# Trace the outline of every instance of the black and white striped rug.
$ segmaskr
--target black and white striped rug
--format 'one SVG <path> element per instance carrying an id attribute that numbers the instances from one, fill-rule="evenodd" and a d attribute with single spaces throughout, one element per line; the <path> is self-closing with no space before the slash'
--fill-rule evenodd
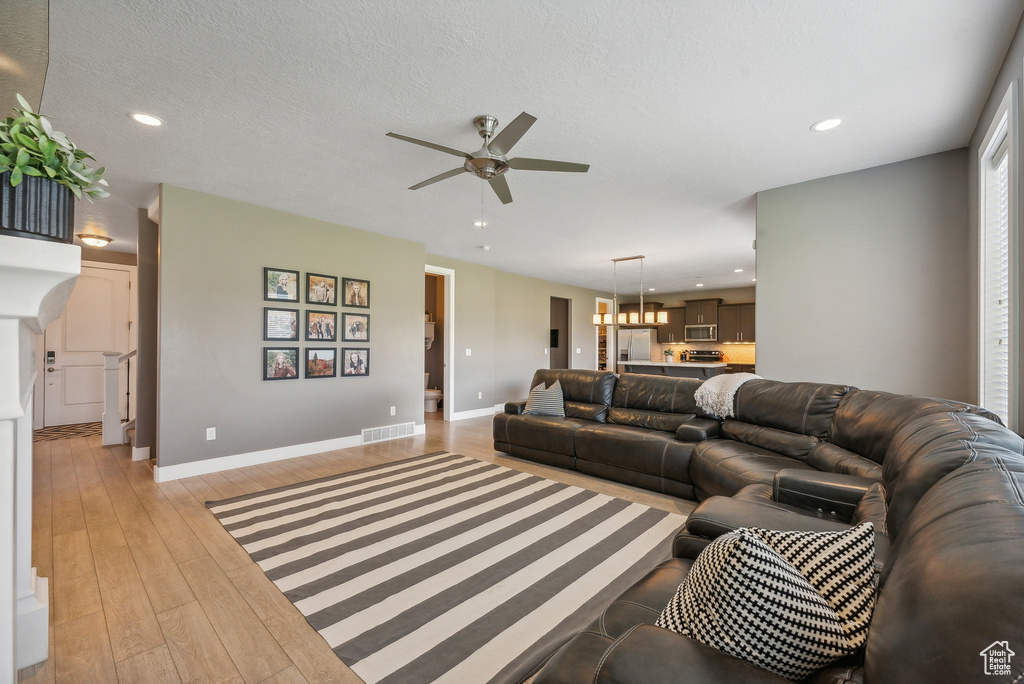
<path id="1" fill-rule="evenodd" d="M 597 617 L 610 600 L 669 555 L 671 540 L 685 517 L 451 453 L 441 452 L 208 504 L 219 520 L 353 671 L 369 684 L 429 682 L 517 682 L 529 674 L 558 646 Z"/>

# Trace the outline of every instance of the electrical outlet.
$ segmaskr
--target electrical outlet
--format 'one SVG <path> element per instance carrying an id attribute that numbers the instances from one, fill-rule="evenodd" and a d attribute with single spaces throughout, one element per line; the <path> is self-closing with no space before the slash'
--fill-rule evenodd
<path id="1" fill-rule="evenodd" d="M 579 354 L 581 353 L 581 348 L 576 348 L 576 353 Z"/>
<path id="2" fill-rule="evenodd" d="M 471 356 L 472 350 L 469 348 L 467 348 L 466 351 L 466 355 L 467 357 Z"/>
<path id="3" fill-rule="evenodd" d="M 478 393 L 478 399 L 482 399 L 482 391 L 481 391 L 479 392 Z"/>
<path id="4" fill-rule="evenodd" d="M 549 354 L 549 349 L 547 348 L 544 349 L 544 354 L 547 355 Z"/>
<path id="5" fill-rule="evenodd" d="M 395 416 L 396 414 L 396 408 L 395 406 L 391 406 L 390 409 L 390 414 L 391 416 Z"/>
<path id="6" fill-rule="evenodd" d="M 216 440 L 216 427 L 210 427 L 206 429 L 206 441 Z"/>

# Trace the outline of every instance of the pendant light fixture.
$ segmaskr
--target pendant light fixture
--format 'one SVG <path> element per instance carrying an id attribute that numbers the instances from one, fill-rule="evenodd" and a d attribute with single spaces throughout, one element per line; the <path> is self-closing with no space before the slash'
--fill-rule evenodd
<path id="1" fill-rule="evenodd" d="M 613 320 L 619 325 L 663 325 L 668 323 L 668 316 L 667 311 L 644 311 L 643 267 L 644 255 L 635 256 L 612 259 L 613 267 L 613 296 L 612 313 L 601 314 L 596 312 L 593 316 L 593 324 L 598 325 L 611 325 Z M 639 311 L 626 313 L 618 311 L 617 296 L 617 286 L 616 267 L 620 261 L 640 260 L 640 266 Z"/>

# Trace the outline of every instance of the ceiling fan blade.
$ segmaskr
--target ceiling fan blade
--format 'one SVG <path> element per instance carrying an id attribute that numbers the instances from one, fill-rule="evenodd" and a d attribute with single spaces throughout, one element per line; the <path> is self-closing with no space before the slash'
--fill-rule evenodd
<path id="1" fill-rule="evenodd" d="M 502 129 L 488 144 L 488 149 L 493 153 L 500 155 L 506 155 L 511 149 L 529 129 L 537 119 L 525 112 L 523 112 Z"/>
<path id="2" fill-rule="evenodd" d="M 386 136 L 391 137 L 408 142 L 433 149 L 463 158 L 471 158 L 470 154 L 452 148 L 437 144 L 402 135 L 391 132 L 387 132 Z"/>
<path id="3" fill-rule="evenodd" d="M 503 204 L 510 204 L 513 200 L 507 181 L 503 175 L 495 176 L 488 181 L 491 187 Z"/>
<path id="4" fill-rule="evenodd" d="M 583 164 L 550 160 L 526 158 L 514 158 L 506 160 L 511 169 L 524 170 L 571 172 L 578 172 L 583 173 L 589 171 L 589 164 Z"/>
<path id="5" fill-rule="evenodd" d="M 409 190 L 416 190 L 426 186 L 455 176 L 465 172 L 464 167 L 459 167 L 459 168 L 448 171 L 428 179 L 410 187 Z"/>

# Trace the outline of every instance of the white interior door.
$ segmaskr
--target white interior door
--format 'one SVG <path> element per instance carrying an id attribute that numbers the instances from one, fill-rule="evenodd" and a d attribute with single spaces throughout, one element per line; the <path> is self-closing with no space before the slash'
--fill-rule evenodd
<path id="1" fill-rule="evenodd" d="M 83 266 L 79 279 L 61 316 L 46 327 L 44 342 L 44 426 L 52 426 L 100 421 L 103 413 L 103 351 L 129 352 L 130 329 L 130 273 L 124 270 Z M 125 399 L 120 399 L 123 413 Z"/>

